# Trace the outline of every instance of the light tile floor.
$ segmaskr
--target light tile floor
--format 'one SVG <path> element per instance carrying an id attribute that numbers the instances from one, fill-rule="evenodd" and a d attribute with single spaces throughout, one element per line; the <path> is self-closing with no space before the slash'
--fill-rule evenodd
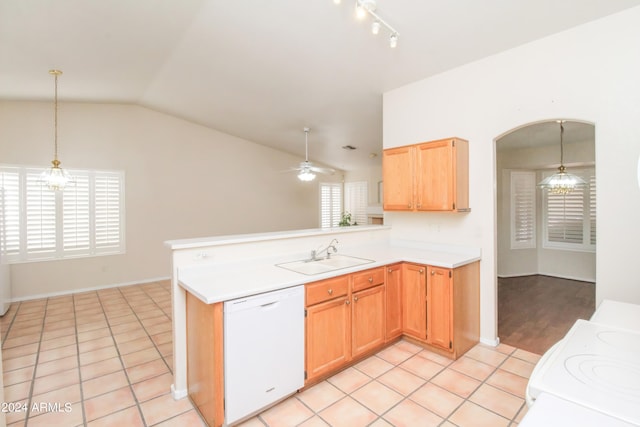
<path id="1" fill-rule="evenodd" d="M 167 281 L 15 303 L 0 321 L 5 402 L 19 403 L 25 410 L 6 413 L 7 426 L 204 426 L 203 422 L 188 399 L 174 401 L 169 391 L 172 380 L 172 346 L 170 286 Z M 243 423 L 241 427 L 319 426 L 372 427 L 393 426 L 515 426 L 525 414 L 524 391 L 527 379 L 540 356 L 505 345 L 496 348 L 479 345 L 454 362 L 403 340 L 350 368 L 286 400 Z"/>

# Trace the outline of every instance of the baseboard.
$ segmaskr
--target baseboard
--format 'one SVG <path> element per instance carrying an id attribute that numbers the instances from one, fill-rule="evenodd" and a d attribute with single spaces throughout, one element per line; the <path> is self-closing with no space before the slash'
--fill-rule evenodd
<path id="1" fill-rule="evenodd" d="M 497 277 L 506 279 L 509 278 L 513 278 L 533 276 L 543 276 L 556 278 L 583 282 L 590 283 L 595 283 L 595 279 L 590 279 L 579 277 L 564 275 L 552 274 L 539 272 L 537 273 L 527 273 L 508 275 L 502 275 L 498 274 Z"/>
<path id="2" fill-rule="evenodd" d="M 159 281 L 170 280 L 170 276 L 165 277 L 144 279 L 137 281 L 106 285 L 88 288 L 75 289 L 43 294 L 39 294 L 30 296 L 13 298 L 12 297 L 11 302 L 17 302 L 54 297 L 86 292 L 96 291 L 106 289 L 129 286 L 151 283 Z"/>
<path id="3" fill-rule="evenodd" d="M 175 390 L 174 384 L 171 384 L 171 393 L 174 400 L 179 400 L 184 398 L 188 396 L 188 390 L 186 389 Z"/>
<path id="4" fill-rule="evenodd" d="M 509 278 L 524 277 L 531 276 L 540 275 L 540 273 L 534 272 L 530 273 L 526 273 L 510 274 L 497 274 L 497 277 L 500 278 Z"/>
<path id="5" fill-rule="evenodd" d="M 500 344 L 500 340 L 499 337 L 494 338 L 496 339 L 490 339 L 480 338 L 480 343 L 484 344 L 489 346 L 496 347 Z"/>

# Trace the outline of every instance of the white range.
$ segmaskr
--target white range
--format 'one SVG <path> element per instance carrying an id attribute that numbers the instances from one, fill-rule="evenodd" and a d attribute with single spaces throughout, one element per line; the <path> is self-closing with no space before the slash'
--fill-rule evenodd
<path id="1" fill-rule="evenodd" d="M 520 426 L 546 426 L 563 425 L 567 422 L 575 422 L 579 414 L 594 423 L 585 425 L 601 425 L 603 415 L 609 426 L 619 426 L 640 425 L 640 305 L 604 300 L 590 321 L 578 320 L 564 338 L 544 354 L 531 375 L 527 389 L 527 402 L 531 409 Z M 545 417 L 550 414 L 555 422 L 550 423 Z"/>

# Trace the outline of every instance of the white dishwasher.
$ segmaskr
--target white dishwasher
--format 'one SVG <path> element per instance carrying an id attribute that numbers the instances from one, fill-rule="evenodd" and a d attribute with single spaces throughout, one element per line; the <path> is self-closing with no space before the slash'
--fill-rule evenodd
<path id="1" fill-rule="evenodd" d="M 226 424 L 232 424 L 295 392 L 304 386 L 304 285 L 224 302 L 224 348 L 225 418 Z"/>

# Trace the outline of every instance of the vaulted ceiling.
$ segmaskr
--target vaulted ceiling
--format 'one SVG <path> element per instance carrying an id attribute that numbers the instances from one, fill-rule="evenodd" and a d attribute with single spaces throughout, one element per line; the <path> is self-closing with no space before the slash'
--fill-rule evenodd
<path id="1" fill-rule="evenodd" d="M 384 29 L 375 37 L 370 30 L 371 20 L 357 21 L 354 16 L 354 0 L 344 0 L 339 5 L 330 0 L 239 0 L 3 0 L 0 4 L 0 100 L 51 100 L 53 82 L 47 71 L 53 67 L 65 71 L 60 80 L 60 100 L 136 104 L 165 112 L 227 133 L 304 157 L 304 127 L 309 126 L 309 158 L 348 171 L 380 162 L 369 153 L 380 153 L 382 146 L 382 93 L 412 82 L 639 4 L 640 0 L 458 0 L 452 1 L 378 0 L 377 12 L 400 32 L 398 47 L 391 49 Z M 358 148 L 352 152 L 340 148 L 348 144 Z"/>

